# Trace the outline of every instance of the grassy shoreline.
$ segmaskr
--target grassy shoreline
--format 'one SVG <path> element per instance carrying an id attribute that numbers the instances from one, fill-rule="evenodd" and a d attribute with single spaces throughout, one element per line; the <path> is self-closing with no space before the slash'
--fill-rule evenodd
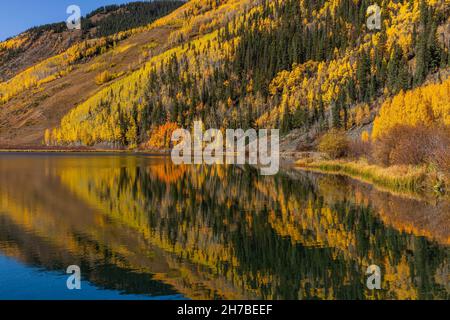
<path id="1" fill-rule="evenodd" d="M 436 173 L 429 170 L 424 166 L 417 167 L 407 166 L 394 166 L 385 168 L 375 165 L 371 165 L 364 161 L 327 160 L 316 160 L 300 159 L 295 162 L 296 167 L 312 171 L 319 171 L 325 173 L 338 174 L 342 174 L 362 181 L 368 183 L 395 191 L 401 191 L 419 193 L 430 193 L 436 190 Z"/>
<path id="2" fill-rule="evenodd" d="M 355 179 L 394 191 L 422 194 L 436 192 L 436 172 L 432 172 L 424 166 L 415 167 L 411 166 L 393 166 L 384 168 L 376 165 L 370 164 L 362 160 L 357 161 L 345 160 L 321 160 L 309 158 L 302 158 L 294 162 L 295 167 L 306 170 L 324 173 L 345 175 Z M 19 147 L 4 147 L 0 146 L 0 153 L 94 153 L 129 154 L 141 154 L 166 155 L 170 153 L 166 150 L 150 150 L 138 149 L 134 150 L 122 149 L 102 149 L 86 147 L 44 147 L 29 146 Z M 449 194 L 448 187 L 443 194 Z"/>

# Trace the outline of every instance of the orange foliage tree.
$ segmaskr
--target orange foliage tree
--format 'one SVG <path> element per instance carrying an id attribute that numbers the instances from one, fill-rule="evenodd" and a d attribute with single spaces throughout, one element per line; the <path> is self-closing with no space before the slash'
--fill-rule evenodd
<path id="1" fill-rule="evenodd" d="M 149 135 L 150 137 L 148 141 L 145 145 L 145 147 L 161 149 L 167 148 L 166 149 L 171 147 L 171 138 L 174 131 L 178 129 L 178 123 L 169 122 L 159 126 L 149 131 Z"/>

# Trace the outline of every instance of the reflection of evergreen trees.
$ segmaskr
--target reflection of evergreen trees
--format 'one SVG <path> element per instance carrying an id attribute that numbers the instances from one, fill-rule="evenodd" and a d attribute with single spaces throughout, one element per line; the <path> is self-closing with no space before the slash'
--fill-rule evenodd
<path id="1" fill-rule="evenodd" d="M 79 265 L 82 271 L 83 280 L 87 280 L 99 288 L 110 290 L 115 290 L 129 294 L 138 294 L 156 296 L 174 295 L 178 293 L 169 285 L 154 279 L 151 275 L 141 272 L 134 272 L 132 268 L 126 267 L 126 257 L 122 257 L 105 245 L 82 234 L 75 234 L 74 237 L 79 247 L 85 250 L 76 254 L 73 253 L 69 250 L 62 250 L 58 247 L 53 245 L 49 240 L 23 229 L 5 216 L 0 216 L 0 247 L 5 243 L 7 248 L 13 246 L 23 253 L 22 258 L 27 265 L 37 268 L 64 274 L 67 267 L 74 264 Z"/>
<path id="2" fill-rule="evenodd" d="M 159 0 L 155 1 L 142 1 L 119 5 L 112 5 L 99 8 L 91 12 L 81 19 L 82 26 L 81 35 L 78 40 L 78 36 L 71 40 L 65 49 L 74 44 L 74 41 L 84 41 L 84 40 L 111 36 L 121 32 L 147 25 L 168 14 L 185 3 L 184 1 L 168 0 Z M 56 42 L 55 47 L 64 46 L 61 34 L 68 32 L 66 22 L 59 22 L 33 27 L 24 32 L 28 38 L 24 45 L 11 48 L 0 46 L 0 65 L 9 61 L 17 57 L 31 47 L 34 42 L 51 41 Z M 50 38 L 47 37 L 40 39 L 41 36 L 45 36 L 46 33 L 57 35 L 60 37 Z M 117 41 L 121 37 L 115 37 Z M 53 54 L 61 53 L 56 51 Z"/>
<path id="3" fill-rule="evenodd" d="M 50 270 L 58 270 L 74 261 L 90 272 L 87 278 L 95 284 L 132 293 L 156 292 L 170 294 L 172 289 L 163 283 L 177 280 L 206 287 L 209 297 L 233 297 L 232 293 L 243 290 L 251 297 L 283 299 L 310 299 L 325 298 L 356 299 L 368 298 L 373 294 L 365 290 L 365 268 L 370 264 L 377 264 L 382 268 L 385 290 L 375 293 L 375 298 L 448 298 L 449 293 L 437 276 L 448 268 L 448 248 L 435 244 L 426 238 L 403 232 L 383 223 L 376 210 L 363 201 L 356 201 L 345 181 L 337 178 L 323 180 L 317 175 L 262 177 L 256 169 L 227 166 L 174 166 L 163 159 L 149 159 L 142 157 L 114 157 L 79 159 L 54 164 L 58 185 L 48 184 L 50 188 L 67 191 L 57 195 L 70 195 L 69 199 L 79 199 L 84 208 L 91 207 L 100 213 L 95 219 L 88 213 L 78 216 L 79 209 L 68 210 L 75 215 L 66 215 L 61 230 L 55 231 L 59 217 L 54 206 L 41 200 L 39 219 L 27 221 L 37 233 L 25 232 L 14 225 L 23 216 L 19 213 L 15 223 L 4 218 L 0 222 L 0 243 L 12 239 L 30 264 L 42 266 Z M 170 276 L 158 271 L 160 281 L 154 282 L 149 274 L 155 266 L 160 270 L 161 265 L 170 266 Z M 216 291 L 218 287 L 209 284 L 216 279 L 222 287 L 225 282 L 229 294 Z M 66 235 L 70 238 L 70 250 L 59 250 L 67 244 Z M 31 189 L 24 189 L 24 195 L 33 194 L 33 202 L 37 198 Z M 11 176 L 3 174 L 10 186 Z M 43 240 L 35 234 L 49 235 Z M 195 295 L 197 288 L 187 292 Z M 183 278 L 175 275 L 179 270 Z M 130 270 L 141 270 L 137 274 Z"/>
<path id="4" fill-rule="evenodd" d="M 257 182 L 264 183 L 268 178 L 258 176 L 256 171 L 248 168 L 244 171 L 230 167 L 223 172 L 224 178 L 220 178 L 213 168 L 201 167 L 184 175 L 173 183 L 161 183 L 147 168 L 138 168 L 133 176 L 137 179 L 128 184 L 133 198 L 137 196 L 134 190 L 139 190 L 144 196 L 143 207 L 136 208 L 136 215 L 146 212 L 149 229 L 173 248 L 181 246 L 180 256 L 194 262 L 201 256 L 204 262 L 208 262 L 211 272 L 218 275 L 228 274 L 237 286 L 242 280 L 248 290 L 256 291 L 260 297 L 286 299 L 329 297 L 344 299 L 361 299 L 365 297 L 365 268 L 368 262 L 382 265 L 387 258 L 391 266 L 398 266 L 405 257 L 411 274 L 407 276 L 420 293 L 419 298 L 446 298 L 446 292 L 435 283 L 434 275 L 438 267 L 448 258 L 445 250 L 425 239 L 399 232 L 383 224 L 370 207 L 355 204 L 348 200 L 336 201 L 331 208 L 332 214 L 337 216 L 338 225 L 331 225 L 337 229 L 342 228 L 346 233 L 356 235 L 356 248 L 337 248 L 331 243 L 316 247 L 296 242 L 288 236 L 280 236 L 269 221 L 270 210 L 276 216 L 281 216 L 283 204 L 258 191 L 253 185 Z M 321 210 L 325 205 L 323 196 L 316 192 L 312 183 L 306 179 L 302 183 L 279 176 L 273 185 L 277 193 L 282 193 L 286 200 L 293 196 L 300 203 L 310 203 L 316 217 L 320 221 Z M 211 248 L 220 246 L 235 257 L 238 263 L 234 266 L 230 259 L 223 258 Z M 312 229 L 297 230 L 306 239 L 313 239 L 317 236 Z M 380 297 L 392 297 L 392 291 L 379 292 Z M 124 172 L 126 182 L 130 180 Z"/>

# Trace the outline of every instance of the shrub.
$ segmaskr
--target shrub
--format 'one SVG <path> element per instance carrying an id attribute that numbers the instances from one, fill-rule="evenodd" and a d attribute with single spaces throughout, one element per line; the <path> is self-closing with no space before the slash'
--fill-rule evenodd
<path id="1" fill-rule="evenodd" d="M 375 163 L 385 166 L 387 166 L 391 163 L 391 159 L 390 154 L 395 145 L 395 139 L 394 135 L 389 132 L 389 133 L 379 137 L 374 140 L 372 147 L 372 158 Z"/>
<path id="2" fill-rule="evenodd" d="M 432 136 L 432 132 L 428 129 L 424 127 L 414 127 L 401 125 L 396 129 L 393 130 L 393 137 L 395 141 L 394 147 L 391 152 L 391 164 L 410 165 L 418 165 L 427 163 L 430 152 L 430 137 Z"/>
<path id="3" fill-rule="evenodd" d="M 434 164 L 434 165 L 448 176 L 450 176 L 450 128 L 446 127 L 436 129 L 436 135 L 431 136 L 430 147 L 432 148 L 432 152 L 429 157 L 429 161 Z"/>
<path id="4" fill-rule="evenodd" d="M 319 151 L 327 154 L 330 158 L 335 159 L 343 157 L 347 155 L 349 151 L 349 141 L 345 133 L 341 131 L 334 131 L 327 133 L 322 136 L 319 142 L 318 149 Z"/>
<path id="5" fill-rule="evenodd" d="M 364 158 L 369 159 L 371 154 L 371 145 L 370 141 L 366 140 L 353 139 L 349 141 L 349 147 L 348 156 L 354 159 Z"/>
<path id="6" fill-rule="evenodd" d="M 418 126 L 398 125 L 377 138 L 374 142 L 372 154 L 375 162 L 384 165 L 417 165 L 434 163 L 439 169 L 443 170 L 448 169 L 449 150 L 450 135 L 447 128 L 431 128 L 423 126 Z"/>
<path id="7" fill-rule="evenodd" d="M 110 81 L 114 79 L 114 75 L 113 75 L 109 72 L 108 71 L 104 71 L 96 76 L 95 80 L 97 85 L 101 85 Z"/>
<path id="8" fill-rule="evenodd" d="M 361 141 L 365 143 L 369 142 L 370 140 L 370 136 L 368 132 L 369 131 L 363 131 L 361 135 Z"/>

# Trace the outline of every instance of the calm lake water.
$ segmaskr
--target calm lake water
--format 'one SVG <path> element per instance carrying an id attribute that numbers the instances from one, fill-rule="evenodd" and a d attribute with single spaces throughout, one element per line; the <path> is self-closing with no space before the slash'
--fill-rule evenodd
<path id="1" fill-rule="evenodd" d="M 0 154 L 0 299 L 329 299 L 449 299 L 450 204 L 439 199 L 423 200 L 415 196 L 390 194 L 344 177 L 309 173 L 292 169 L 286 170 L 273 177 L 260 176 L 255 168 L 230 166 L 174 166 L 168 158 L 144 156 L 66 154 L 62 155 L 28 154 Z M 65 269 L 71 265 L 80 265 L 83 281 L 81 290 L 67 290 Z M 367 290 L 365 270 L 372 264 L 379 265 L 382 273 L 382 290 Z"/>

